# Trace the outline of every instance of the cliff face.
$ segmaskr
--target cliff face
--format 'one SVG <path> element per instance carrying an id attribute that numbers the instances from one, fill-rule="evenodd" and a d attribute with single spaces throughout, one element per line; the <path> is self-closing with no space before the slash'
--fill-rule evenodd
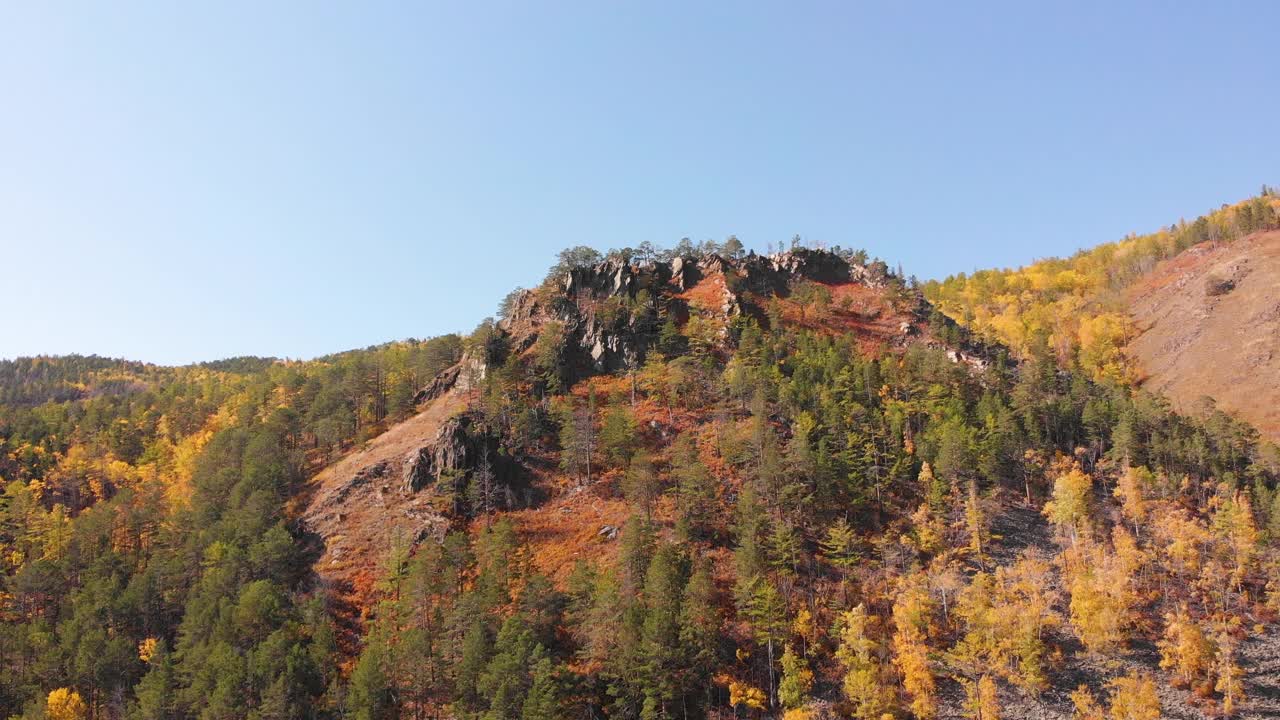
<path id="1" fill-rule="evenodd" d="M 614 259 L 570 270 L 552 287 L 518 293 L 506 317 L 497 324 L 503 350 L 495 358 L 471 355 L 431 384 L 424 397 L 431 398 L 466 379 L 467 372 L 480 375 L 487 364 L 505 359 L 506 353 L 527 354 L 544 331 L 554 323 L 563 333 L 562 359 L 568 383 L 592 374 L 619 372 L 639 367 L 658 341 L 659 329 L 668 318 L 681 327 L 694 315 L 718 325 L 725 335 L 735 318 L 750 317 L 766 328 L 771 321 L 770 308 L 800 302 L 792 296 L 804 286 L 823 288 L 833 309 L 826 319 L 863 333 L 869 342 L 900 347 L 917 340 L 933 345 L 949 344 L 929 330 L 929 323 L 941 323 L 955 330 L 955 337 L 966 336 L 948 319 L 931 314 L 932 308 L 919 293 L 901 287 L 880 262 L 871 266 L 855 263 L 836 253 L 802 248 L 771 255 L 678 257 L 669 261 L 634 263 Z M 952 341 L 953 359 L 981 366 L 985 361 L 985 350 L 964 340 Z"/>
<path id="2" fill-rule="evenodd" d="M 1140 333 L 1128 346 L 1128 352 L 1137 360 L 1145 374 L 1144 386 L 1170 397 L 1181 410 L 1195 412 L 1205 396 L 1212 398 L 1219 409 L 1234 413 L 1256 426 L 1265 437 L 1280 443 L 1280 231 L 1253 235 L 1231 243 L 1198 246 L 1162 263 L 1130 291 L 1130 310 Z"/>

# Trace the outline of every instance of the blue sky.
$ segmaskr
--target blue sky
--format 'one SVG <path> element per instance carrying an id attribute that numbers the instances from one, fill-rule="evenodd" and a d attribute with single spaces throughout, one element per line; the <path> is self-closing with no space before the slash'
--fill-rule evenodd
<path id="1" fill-rule="evenodd" d="M 579 243 L 603 247 L 737 236 L 756 249 L 793 237 L 864 248 L 924 278 L 1058 255 L 1175 221 L 1280 183 L 1274 41 L 1280 10 L 1276 3 L 884 3 L 594 2 L 576 3 L 7 3 L 0 10 L 0 261 L 7 308 L 0 331 L 0 357 L 81 351 L 173 364 L 243 354 L 307 357 L 393 339 L 471 329 L 512 286 L 536 284 L 558 249 Z"/>

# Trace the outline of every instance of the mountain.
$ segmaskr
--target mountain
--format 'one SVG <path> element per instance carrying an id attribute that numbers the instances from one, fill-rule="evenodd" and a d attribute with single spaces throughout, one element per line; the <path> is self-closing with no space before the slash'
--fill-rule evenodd
<path id="1" fill-rule="evenodd" d="M 1166 387 L 1138 349 L 1147 333 L 1166 333 L 1162 288 L 1197 285 L 1208 339 L 1230 323 L 1216 314 L 1263 311 L 1263 255 L 1277 200 L 1267 194 L 1188 223 L 1021 270 L 989 271 L 918 287 L 859 251 L 797 247 L 767 256 L 744 252 L 736 240 L 662 250 L 568 248 L 537 287 L 513 291 L 471 334 L 392 343 L 304 362 L 249 358 L 173 369 L 97 358 L 39 358 L 0 363 L 0 666 L 0 715 L 22 717 L 182 718 L 642 718 L 1279 717 L 1280 459 L 1251 425 L 1219 408 L 1184 407 L 1152 391 Z"/>

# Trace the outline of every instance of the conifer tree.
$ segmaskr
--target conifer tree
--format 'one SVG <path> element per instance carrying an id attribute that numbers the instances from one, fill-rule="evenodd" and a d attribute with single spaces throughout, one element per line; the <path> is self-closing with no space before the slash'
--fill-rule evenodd
<path id="1" fill-rule="evenodd" d="M 168 720 L 174 717 L 177 681 L 173 661 L 166 642 L 162 639 L 152 645 L 145 661 L 150 669 L 135 688 L 136 704 L 131 717 L 141 720 Z"/>
<path id="2" fill-rule="evenodd" d="M 1125 676 L 1112 680 L 1109 684 L 1111 691 L 1109 708 L 1111 720 L 1158 720 L 1161 716 L 1161 705 L 1154 682 L 1150 677 L 1136 673 L 1131 673 Z"/>
<path id="3" fill-rule="evenodd" d="M 996 684 L 989 674 L 984 674 L 975 682 L 965 682 L 966 701 L 964 706 L 965 716 L 971 720 L 1000 720 L 1000 709 Z"/>
<path id="4" fill-rule="evenodd" d="M 826 560 L 837 567 L 845 569 L 852 567 L 857 562 L 857 537 L 856 532 L 844 517 L 840 517 L 829 527 L 824 537 L 819 543 L 821 553 Z"/>
<path id="5" fill-rule="evenodd" d="M 704 707 L 710 704 L 712 689 L 711 679 L 717 665 L 717 651 L 720 635 L 721 618 L 714 601 L 714 587 L 709 569 L 705 560 L 695 563 L 681 603 L 679 636 L 688 669 L 690 691 L 701 691 L 701 702 Z"/>
<path id="6" fill-rule="evenodd" d="M 674 444 L 672 456 L 672 476 L 676 484 L 677 508 L 676 533 L 681 540 L 710 540 L 715 529 L 714 514 L 715 491 L 710 474 L 699 458 L 694 435 L 688 431 L 678 436 Z"/>
<path id="7" fill-rule="evenodd" d="M 896 630 L 893 639 L 895 662 L 902 676 L 903 687 L 911 699 L 911 708 L 914 715 L 922 720 L 930 719 L 937 713 L 936 696 L 936 684 L 931 663 L 929 659 L 927 642 L 931 624 L 932 603 L 923 576 L 915 575 L 903 579 L 894 602 L 893 613 Z"/>
<path id="8" fill-rule="evenodd" d="M 680 552 L 672 544 L 662 544 L 654 553 L 645 577 L 645 615 L 642 629 L 643 687 L 646 708 L 652 708 L 653 717 L 668 717 L 672 706 L 682 691 L 684 660 L 680 640 L 681 600 L 685 579 Z"/>
<path id="9" fill-rule="evenodd" d="M 386 666 L 388 652 L 383 638 L 377 634 L 369 639 L 352 672 L 347 699 L 348 715 L 355 720 L 383 720 L 394 717 L 397 699 L 394 685 Z"/>
<path id="10" fill-rule="evenodd" d="M 651 521 L 653 505 L 659 494 L 659 485 L 657 475 L 649 455 L 646 451 L 640 450 L 633 454 L 624 481 L 624 491 L 628 501 L 641 510 L 645 517 L 646 521 Z"/>
<path id="11" fill-rule="evenodd" d="M 771 707 L 775 705 L 775 646 L 785 639 L 787 629 L 785 600 L 771 581 L 766 577 L 757 577 L 753 585 L 749 602 L 745 610 L 746 616 L 750 623 L 755 641 L 766 647 L 766 657 L 769 680 L 768 696 Z"/>
<path id="12" fill-rule="evenodd" d="M 564 716 L 560 704 L 560 687 L 552 659 L 544 654 L 534 660 L 530 687 L 521 710 L 520 720 L 558 720 Z"/>

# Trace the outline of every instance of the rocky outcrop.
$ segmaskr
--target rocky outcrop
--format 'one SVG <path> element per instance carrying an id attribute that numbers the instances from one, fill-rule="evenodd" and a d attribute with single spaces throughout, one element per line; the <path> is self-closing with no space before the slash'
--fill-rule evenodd
<path id="1" fill-rule="evenodd" d="M 492 470 L 499 460 L 499 439 L 477 423 L 476 417 L 470 413 L 463 413 L 445 421 L 432 441 L 412 454 L 405 464 L 402 481 L 405 490 L 415 492 L 440 481 L 444 475 L 469 472 L 479 469 L 486 461 Z"/>
<path id="2" fill-rule="evenodd" d="M 788 294 L 791 287 L 797 280 L 806 280 L 823 283 L 842 283 L 868 279 L 869 274 L 863 266 L 854 264 L 837 254 L 824 251 L 797 248 L 787 252 L 763 256 L 750 254 L 737 264 L 743 276 L 745 288 L 755 293 L 784 295 Z"/>
<path id="3" fill-rule="evenodd" d="M 573 267 L 555 284 L 535 291 L 519 290 L 510 298 L 502 320 L 495 325 L 496 340 L 482 352 L 467 357 L 432 381 L 418 396 L 424 403 L 454 388 L 465 390 L 484 375 L 488 365 L 529 352 L 552 322 L 559 330 L 561 380 L 568 385 L 588 375 L 617 372 L 639 367 L 657 340 L 658 331 L 666 317 L 682 323 L 690 316 L 690 302 L 701 302 L 698 309 L 718 315 L 726 324 L 739 315 L 751 315 L 765 321 L 764 301 L 771 297 L 788 297 L 801 280 L 833 285 L 856 283 L 872 288 L 886 288 L 892 281 L 883 263 L 860 264 L 845 254 L 823 250 L 797 248 L 781 253 L 732 257 L 716 255 L 678 256 L 668 260 L 635 262 L 612 257 L 590 266 Z M 900 331 L 900 341 L 917 334 L 914 326 L 930 310 L 922 297 L 916 300 L 922 307 L 908 310 L 916 316 Z M 978 366 L 982 353 L 966 347 L 962 361 Z M 652 302 L 637 302 L 643 292 Z"/>
<path id="4" fill-rule="evenodd" d="M 434 487 L 457 498 L 468 492 L 468 487 L 474 482 L 483 482 L 489 493 L 488 502 L 498 509 L 513 509 L 529 502 L 527 484 L 518 462 L 502 450 L 499 436 L 483 425 L 476 413 L 462 413 L 445 421 L 432 441 L 407 456 L 403 465 L 401 481 L 402 492 L 415 493 Z"/>
<path id="5" fill-rule="evenodd" d="M 414 399 L 414 404 L 421 404 L 435 399 L 443 395 L 456 385 L 464 364 L 460 362 L 443 371 L 438 375 L 424 388 L 418 392 Z"/>

